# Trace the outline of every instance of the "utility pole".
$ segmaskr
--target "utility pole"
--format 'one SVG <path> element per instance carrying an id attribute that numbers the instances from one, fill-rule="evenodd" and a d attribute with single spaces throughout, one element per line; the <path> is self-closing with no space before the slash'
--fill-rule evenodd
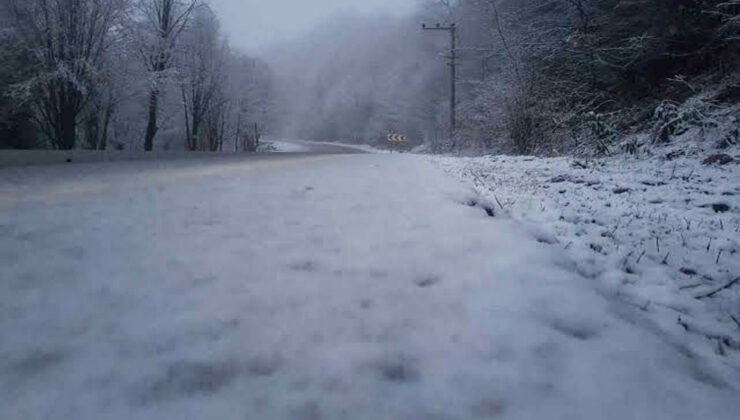
<path id="1" fill-rule="evenodd" d="M 429 27 L 425 24 L 421 25 L 423 30 L 449 31 L 451 35 L 451 52 L 449 58 L 450 58 L 451 76 L 451 93 L 450 108 L 451 128 L 453 132 L 456 131 L 456 58 L 456 24 L 453 23 L 448 26 L 441 26 L 438 22 L 437 26 Z"/>

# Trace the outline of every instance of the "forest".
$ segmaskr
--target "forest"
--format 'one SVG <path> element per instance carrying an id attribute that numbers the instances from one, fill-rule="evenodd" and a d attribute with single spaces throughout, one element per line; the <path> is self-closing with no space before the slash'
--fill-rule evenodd
<path id="1" fill-rule="evenodd" d="M 271 74 L 265 62 L 232 49 L 221 32 L 218 18 L 205 2 L 194 0 L 1 0 L 0 31 L 3 47 L 0 52 L 0 144 L 2 148 L 46 148 L 50 149 L 235 151 L 253 149 L 267 124 L 272 92 Z"/>
<path id="2" fill-rule="evenodd" d="M 204 0 L 2 0 L 0 79 L 0 147 L 12 148 L 252 151 L 262 135 L 383 145 L 388 131 L 407 133 L 410 148 L 421 145 L 429 152 L 502 153 L 556 155 L 579 153 L 604 154 L 634 150 L 645 144 L 664 143 L 694 125 L 713 130 L 716 138 L 729 145 L 738 143 L 737 103 L 740 98 L 740 0 L 428 0 L 411 16 L 350 16 L 331 20 L 296 41 L 265 48 L 261 57 L 247 56 L 232 47 L 220 29 L 218 18 Z M 452 52 L 446 34 L 422 31 L 422 23 L 456 24 L 457 45 Z M 454 52 L 456 68 L 456 128 L 450 126 L 450 53 Z"/>

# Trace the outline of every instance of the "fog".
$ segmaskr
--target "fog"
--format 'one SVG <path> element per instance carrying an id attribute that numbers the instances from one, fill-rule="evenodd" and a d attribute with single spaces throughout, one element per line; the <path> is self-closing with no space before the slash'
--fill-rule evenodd
<path id="1" fill-rule="evenodd" d="M 699 90 L 685 77 L 724 74 L 733 69 L 740 22 L 724 1 L 712 1 L 717 13 L 684 13 L 671 2 L 602 0 L 542 2 L 538 0 L 260 0 L 82 0 L 69 2 L 85 20 L 67 19 L 64 1 L 0 0 L 0 106 L 0 147 L 19 148 L 258 151 L 263 137 L 349 142 L 388 146 L 387 133 L 406 134 L 408 149 L 481 153 L 487 152 L 565 154 L 582 149 L 602 153 L 624 133 L 635 131 L 635 122 L 649 125 L 644 116 L 676 114 L 675 104 L 660 106 L 664 100 L 682 101 Z M 85 45 L 70 41 L 79 33 L 92 34 Z M 451 23 L 455 23 L 456 45 L 451 55 Z M 423 31 L 422 24 L 439 25 L 441 30 Z M 73 98 L 62 106 L 54 106 L 59 98 Z M 665 142 L 672 121 L 659 137 Z"/>
<path id="2" fill-rule="evenodd" d="M 423 19 L 444 20 L 444 14 L 434 2 L 415 0 L 363 0 L 350 2 L 333 0 L 306 1 L 282 0 L 272 2 L 225 0 L 212 0 L 211 5 L 220 18 L 223 29 L 233 47 L 265 61 L 271 70 L 273 77 L 270 119 L 267 130 L 268 135 L 302 139 L 382 144 L 388 132 L 404 132 L 413 145 L 437 136 L 447 118 L 447 91 L 445 58 L 439 56 L 448 46 L 448 37 L 441 33 L 430 34 L 420 30 Z"/>
<path id="3" fill-rule="evenodd" d="M 0 0 L 0 419 L 144 420 L 181 419 L 569 419 L 740 420 L 740 0 Z"/>
<path id="4" fill-rule="evenodd" d="M 289 137 L 361 143 L 381 143 L 389 131 L 404 132 L 415 141 L 434 134 L 431 130 L 436 126 L 436 105 L 443 103 L 447 85 L 442 83 L 446 70 L 443 60 L 436 53 L 441 47 L 435 44 L 443 38 L 425 36 L 412 17 L 385 21 L 380 31 L 375 20 L 363 17 L 347 18 L 318 29 L 304 39 L 285 46 L 264 57 L 272 67 L 275 75 L 280 113 L 277 118 L 277 134 Z"/>
<path id="5" fill-rule="evenodd" d="M 259 52 L 276 43 L 299 39 L 311 30 L 328 22 L 334 17 L 344 15 L 360 15 L 387 14 L 393 16 L 402 16 L 412 14 L 420 0 L 315 0 L 311 1 L 299 0 L 212 0 L 211 5 L 221 18 L 224 30 L 230 38 L 233 45 L 247 52 L 255 51 Z"/>

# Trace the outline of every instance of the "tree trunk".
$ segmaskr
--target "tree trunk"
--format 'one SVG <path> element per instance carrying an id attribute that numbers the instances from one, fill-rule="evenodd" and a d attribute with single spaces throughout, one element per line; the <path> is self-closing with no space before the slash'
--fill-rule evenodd
<path id="1" fill-rule="evenodd" d="M 258 123 L 254 123 L 254 130 L 255 146 L 255 150 L 256 152 L 259 148 L 261 137 L 261 132 L 259 128 Z"/>
<path id="2" fill-rule="evenodd" d="M 236 133 L 234 143 L 235 149 L 235 153 L 239 153 L 239 148 L 241 136 L 241 113 L 239 113 L 238 116 L 236 128 Z"/>
<path id="3" fill-rule="evenodd" d="M 96 150 L 98 149 L 99 137 L 99 122 L 98 120 L 99 116 L 95 112 L 89 111 L 85 118 L 85 138 L 84 147 Z"/>
<path id="4" fill-rule="evenodd" d="M 110 129 L 110 123 L 113 116 L 114 110 L 114 106 L 108 106 L 105 113 L 102 134 L 100 138 L 100 142 L 98 146 L 98 150 L 107 150 L 109 133 Z"/>
<path id="5" fill-rule="evenodd" d="M 149 108 L 149 114 L 147 128 L 146 132 L 144 145 L 145 151 L 153 151 L 154 139 L 158 130 L 157 123 L 159 91 L 153 87 L 150 93 Z"/>
<path id="6" fill-rule="evenodd" d="M 199 148 L 199 143 L 201 142 L 200 138 L 200 134 L 201 118 L 198 112 L 194 112 L 192 118 L 193 119 L 192 124 L 192 129 L 191 134 L 192 144 L 189 151 L 197 151 Z"/>
<path id="7" fill-rule="evenodd" d="M 76 114 L 74 110 L 70 105 L 62 109 L 59 116 L 60 120 L 59 125 L 58 139 L 57 140 L 59 149 L 64 150 L 71 150 L 75 148 L 76 140 Z"/>

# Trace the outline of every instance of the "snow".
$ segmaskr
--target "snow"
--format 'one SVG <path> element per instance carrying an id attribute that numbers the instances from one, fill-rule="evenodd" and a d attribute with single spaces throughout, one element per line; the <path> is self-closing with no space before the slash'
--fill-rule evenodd
<path id="1" fill-rule="evenodd" d="M 337 142 L 311 141 L 306 140 L 288 139 L 273 140 L 269 139 L 261 142 L 261 151 L 269 153 L 305 153 L 309 152 L 314 153 L 384 153 L 386 152 L 368 145 L 361 145 Z"/>
<path id="2" fill-rule="evenodd" d="M 373 146 L 369 144 L 355 144 L 339 142 L 322 142 L 312 142 L 311 143 L 328 145 L 335 146 L 339 146 L 344 148 L 348 148 L 356 150 L 367 153 L 391 153 L 391 151 L 387 149 L 383 149 Z"/>
<path id="3" fill-rule="evenodd" d="M 93 166 L 3 169 L 0 178 L 0 419 L 72 418 L 77 419 L 335 419 L 438 419 L 498 418 L 511 419 L 736 419 L 740 373 L 735 365 L 682 339 L 688 335 L 674 322 L 669 330 L 652 314 L 618 299 L 578 269 L 569 249 L 540 242 L 531 227 L 509 217 L 488 217 L 481 208 L 467 205 L 481 196 L 421 156 L 365 154 L 346 156 L 311 156 L 217 164 L 135 162 Z"/>
<path id="4" fill-rule="evenodd" d="M 594 279 L 602 292 L 644 312 L 678 341 L 688 341 L 694 351 L 705 354 L 735 368 L 740 365 L 740 287 L 725 287 L 740 277 L 740 174 L 737 163 L 722 166 L 701 164 L 708 152 L 703 148 L 682 144 L 663 150 L 657 156 L 623 156 L 591 161 L 557 158 L 490 156 L 479 158 L 435 158 L 448 172 L 472 184 L 479 201 L 526 225 L 540 241 L 567 251 L 574 269 L 588 278 Z M 727 205 L 727 212 L 714 211 L 715 204 Z M 730 155 L 738 156 L 740 150 L 729 150 Z"/>
<path id="5" fill-rule="evenodd" d="M 262 143 L 262 148 L 270 152 L 281 153 L 296 153 L 309 152 L 310 148 L 305 145 L 298 142 L 293 141 L 275 140 L 267 140 Z"/>

